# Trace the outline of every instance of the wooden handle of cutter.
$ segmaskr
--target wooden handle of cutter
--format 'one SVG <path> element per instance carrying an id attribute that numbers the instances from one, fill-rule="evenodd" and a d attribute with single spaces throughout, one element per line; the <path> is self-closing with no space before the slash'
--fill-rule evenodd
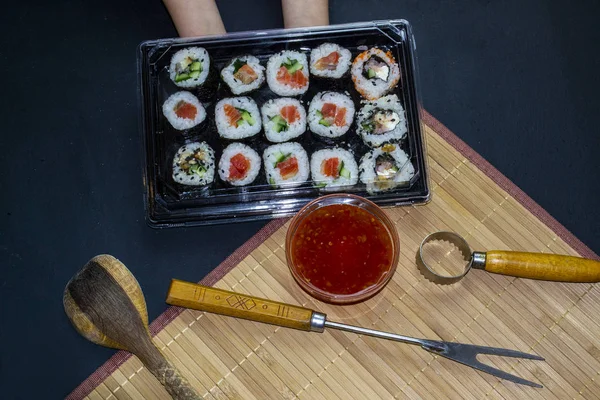
<path id="1" fill-rule="evenodd" d="M 168 304 L 255 321 L 306 331 L 311 331 L 311 322 L 313 315 L 313 310 L 292 305 L 214 288 L 188 282 L 173 279 L 168 292 L 166 301 Z"/>
<path id="2" fill-rule="evenodd" d="M 534 253 L 503 251 L 488 251 L 486 255 L 485 270 L 489 272 L 525 278 L 553 281 L 572 282 L 600 282 L 600 262 L 589 259 L 570 256 L 540 253 Z"/>

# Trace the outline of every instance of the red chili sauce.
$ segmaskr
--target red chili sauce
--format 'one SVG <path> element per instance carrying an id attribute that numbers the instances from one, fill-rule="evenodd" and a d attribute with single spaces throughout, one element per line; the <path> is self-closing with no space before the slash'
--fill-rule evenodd
<path id="1" fill-rule="evenodd" d="M 378 283 L 390 270 L 393 257 L 393 247 L 392 240 L 385 226 L 369 212 L 359 207 L 344 204 L 323 206 L 314 211 L 301 222 L 294 235 L 291 248 L 292 256 L 300 275 L 305 277 L 309 284 L 328 293 L 348 295 L 361 292 Z"/>

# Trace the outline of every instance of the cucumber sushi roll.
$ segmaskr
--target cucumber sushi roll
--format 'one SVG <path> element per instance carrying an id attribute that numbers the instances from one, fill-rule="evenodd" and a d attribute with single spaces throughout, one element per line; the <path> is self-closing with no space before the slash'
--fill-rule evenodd
<path id="1" fill-rule="evenodd" d="M 249 55 L 244 56 L 232 59 L 228 65 L 221 71 L 221 76 L 223 80 L 229 87 L 233 94 L 237 95 L 250 92 L 260 87 L 265 79 L 264 72 L 265 68 L 260 63 L 257 57 Z"/>
<path id="2" fill-rule="evenodd" d="M 368 102 L 359 110 L 357 117 L 357 132 L 363 139 L 365 143 L 372 147 L 377 147 L 387 143 L 397 141 L 403 138 L 407 132 L 407 125 L 404 110 L 396 94 L 384 96 L 377 100 Z"/>
<path id="3" fill-rule="evenodd" d="M 298 100 L 291 98 L 277 98 L 279 99 L 270 100 L 265 103 L 262 108 L 262 117 L 265 134 L 268 140 L 275 143 L 285 142 L 301 135 L 306 131 L 306 112 L 303 106 Z"/>
<path id="4" fill-rule="evenodd" d="M 347 95 L 334 92 L 319 92 L 312 100 L 309 107 L 308 118 L 310 130 L 314 133 L 324 137 L 335 138 L 341 136 L 347 132 L 354 118 L 355 109 L 352 99 Z"/>
<path id="5" fill-rule="evenodd" d="M 308 179 L 309 175 L 309 160 L 307 154 L 300 144 L 292 142 L 290 143 L 283 143 L 271 146 L 266 149 L 263 154 L 263 161 L 267 180 L 272 187 L 294 187 L 300 185 Z"/>
<path id="6" fill-rule="evenodd" d="M 225 98 L 218 102 L 215 109 L 215 118 L 218 132 L 221 137 L 227 139 L 240 139 L 249 137 L 257 134 L 261 129 L 261 121 L 259 109 L 254 100 L 248 97 L 236 97 L 232 98 Z"/>
<path id="7" fill-rule="evenodd" d="M 210 64 L 210 59 L 208 53 L 204 48 L 198 47 L 192 47 L 180 50 L 175 53 L 171 59 L 169 70 L 170 78 L 177 86 L 184 88 L 194 88 L 204 84 L 209 74 Z"/>
<path id="8" fill-rule="evenodd" d="M 415 170 L 406 153 L 396 145 L 391 144 L 387 144 L 382 147 L 374 149 L 362 157 L 359 168 L 361 181 L 366 185 L 368 192 L 372 194 L 378 192 L 386 191 L 408 183 L 415 174 Z"/>
<path id="9" fill-rule="evenodd" d="M 222 180 L 236 186 L 243 186 L 252 183 L 256 178 L 260 170 L 261 161 L 258 153 L 248 146 L 241 143 L 232 143 L 224 149 L 223 153 L 219 162 L 219 175 Z"/>
<path id="10" fill-rule="evenodd" d="M 358 180 L 358 167 L 353 155 L 350 151 L 338 148 L 326 149 L 316 151 L 311 158 L 311 173 L 314 186 L 321 188 L 328 191 L 333 190 L 341 190 L 355 185 Z"/>
<path id="11" fill-rule="evenodd" d="M 205 109 L 196 97 L 190 93 L 185 91 L 180 91 L 170 96 L 164 103 L 162 109 L 165 116 L 169 122 L 175 129 L 180 130 L 190 129 L 204 121 L 206 117 Z"/>
<path id="12" fill-rule="evenodd" d="M 336 79 L 340 78 L 348 71 L 351 61 L 351 55 L 350 51 L 336 44 L 329 43 L 325 43 L 311 51 L 310 60 L 310 73 L 319 77 Z"/>
<path id="13" fill-rule="evenodd" d="M 399 67 L 390 51 L 386 53 L 377 48 L 372 48 L 358 55 L 353 62 L 351 71 L 352 77 L 356 90 L 366 99 L 373 100 L 382 96 L 391 90 L 398 82 L 400 78 L 400 71 Z"/>
<path id="14" fill-rule="evenodd" d="M 195 186 L 206 185 L 212 182 L 214 178 L 214 153 L 211 147 L 205 142 L 194 142 L 182 146 L 177 152 L 173 160 L 173 178 L 175 182 L 185 185 L 190 185 Z"/>
<path id="15" fill-rule="evenodd" d="M 307 59 L 305 54 L 295 51 L 283 51 L 270 57 L 267 64 L 267 81 L 270 89 L 275 93 L 281 96 L 293 96 L 302 94 L 307 91 L 309 84 L 309 75 Z"/>

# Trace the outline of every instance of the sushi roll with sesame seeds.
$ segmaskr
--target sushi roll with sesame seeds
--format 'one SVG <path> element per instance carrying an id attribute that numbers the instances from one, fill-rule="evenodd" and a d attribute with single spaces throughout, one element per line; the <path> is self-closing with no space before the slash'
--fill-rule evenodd
<path id="1" fill-rule="evenodd" d="M 276 143 L 284 142 L 302 135 L 306 129 L 306 112 L 303 106 L 298 100 L 291 98 L 277 98 L 266 102 L 262 108 L 262 116 L 265 135 L 269 141 Z"/>
<path id="2" fill-rule="evenodd" d="M 293 96 L 302 94 L 306 92 L 309 86 L 309 75 L 307 59 L 306 55 L 300 52 L 294 51 L 283 51 L 270 57 L 267 64 L 267 81 L 270 89 L 279 96 Z"/>
<path id="3" fill-rule="evenodd" d="M 351 52 L 348 50 L 336 44 L 330 43 L 324 43 L 311 51 L 310 60 L 310 72 L 315 76 L 323 78 L 339 79 L 348 71 L 351 61 Z"/>
<path id="4" fill-rule="evenodd" d="M 207 116 L 204 108 L 197 98 L 191 93 L 184 91 L 180 91 L 170 96 L 164 103 L 162 109 L 164 115 L 172 126 L 178 130 L 184 130 L 192 128 L 203 122 Z"/>
<path id="5" fill-rule="evenodd" d="M 325 191 L 343 190 L 354 186 L 358 180 L 358 167 L 352 152 L 339 148 L 333 148 L 319 150 L 312 154 L 311 161 L 311 170 L 313 185 Z"/>
<path id="6" fill-rule="evenodd" d="M 210 68 L 210 58 L 207 51 L 203 48 L 199 47 L 190 47 L 178 51 L 172 56 L 169 68 L 169 75 L 171 80 L 178 86 L 184 88 L 195 88 L 203 85 L 209 76 Z"/>
<path id="7" fill-rule="evenodd" d="M 222 138 L 236 140 L 253 136 L 260 132 L 261 128 L 261 119 L 259 110 L 254 100 L 248 97 L 234 97 L 232 98 L 225 98 L 218 102 L 215 108 L 215 117 L 218 133 Z"/>
<path id="8" fill-rule="evenodd" d="M 248 146 L 241 143 L 232 143 L 224 149 L 223 153 L 219 162 L 219 175 L 222 180 L 234 186 L 243 186 L 252 183 L 256 178 L 260 170 L 261 162 L 259 154 L 254 150 Z"/>
<path id="9" fill-rule="evenodd" d="M 262 85 L 265 79 L 264 71 L 265 69 L 260 63 L 259 59 L 250 55 L 246 55 L 232 59 L 229 63 L 221 72 L 221 76 L 223 80 L 229 87 L 233 94 L 237 95 L 247 93 L 257 89 Z"/>
<path id="10" fill-rule="evenodd" d="M 267 148 L 263 154 L 263 162 L 267 180 L 271 186 L 282 188 L 296 187 L 305 182 L 309 176 L 309 161 L 307 153 L 299 143 L 290 142 L 273 145 Z"/>
<path id="11" fill-rule="evenodd" d="M 391 52 L 385 52 L 377 48 L 371 48 L 357 56 L 352 64 L 351 73 L 356 90 L 365 98 L 369 100 L 375 100 L 389 92 L 392 88 L 396 86 L 400 78 L 400 69 Z"/>
<path id="12" fill-rule="evenodd" d="M 396 142 L 404 138 L 407 133 L 407 124 L 404 110 L 396 94 L 382 97 L 377 100 L 368 102 L 360 109 L 357 115 L 357 132 L 362 138 L 366 144 L 372 147 L 377 147 L 387 143 L 391 143 Z"/>
<path id="13" fill-rule="evenodd" d="M 200 186 L 210 184 L 214 179 L 214 153 L 211 147 L 205 142 L 194 142 L 182 146 L 175 155 L 173 161 L 173 177 L 174 181 L 183 185 Z"/>
<path id="14" fill-rule="evenodd" d="M 408 184 L 415 174 L 415 170 L 408 156 L 399 146 L 391 144 L 387 144 L 379 148 L 374 149 L 363 156 L 360 163 L 360 181 L 366 185 L 367 190 L 370 194 L 391 190 L 397 187 Z"/>
<path id="15" fill-rule="evenodd" d="M 353 121 L 355 110 L 353 101 L 348 95 L 334 92 L 319 92 L 311 101 L 308 114 L 309 127 L 312 132 L 323 137 L 336 138 L 345 134 L 349 129 Z"/>

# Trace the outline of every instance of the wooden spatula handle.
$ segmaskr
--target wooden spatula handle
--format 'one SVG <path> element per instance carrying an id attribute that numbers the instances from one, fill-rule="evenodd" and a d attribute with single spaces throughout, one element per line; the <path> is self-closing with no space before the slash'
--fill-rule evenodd
<path id="1" fill-rule="evenodd" d="M 486 254 L 485 269 L 486 271 L 500 274 L 533 279 L 568 282 L 600 282 L 600 262 L 589 259 L 570 256 L 540 253 L 534 253 L 503 251 L 488 251 Z"/>
<path id="2" fill-rule="evenodd" d="M 313 311 L 309 309 L 292 305 L 232 292 L 174 279 L 169 289 L 166 301 L 169 304 L 214 313 L 287 327 L 307 331 L 311 331 L 311 320 L 313 316 Z"/>

